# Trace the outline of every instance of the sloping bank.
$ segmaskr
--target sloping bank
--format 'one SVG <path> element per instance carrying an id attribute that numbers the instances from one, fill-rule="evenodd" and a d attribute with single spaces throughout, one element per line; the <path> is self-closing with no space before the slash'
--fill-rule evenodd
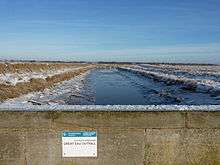
<path id="1" fill-rule="evenodd" d="M 41 91 L 47 88 L 51 87 L 57 83 L 67 80 L 86 72 L 89 70 L 94 68 L 95 67 L 93 64 L 92 66 L 88 66 L 83 68 L 80 68 L 76 70 L 67 72 L 61 74 L 57 74 L 53 76 L 50 76 L 44 79 L 41 78 L 31 79 L 27 82 L 21 82 L 16 84 L 15 86 L 13 85 L 0 84 L 0 101 L 4 101 L 8 99 L 17 97 L 24 94 L 31 93 L 29 92 Z"/>
<path id="2" fill-rule="evenodd" d="M 140 67 L 136 67 L 135 66 L 131 67 L 119 67 L 118 69 L 131 72 L 137 73 L 141 75 L 149 77 L 157 81 L 165 82 L 167 85 L 176 84 L 182 85 L 182 88 L 185 89 L 193 91 L 201 92 L 205 93 L 209 93 L 213 96 L 219 96 L 220 94 L 220 86 L 219 82 L 214 83 L 216 84 L 211 84 L 203 82 L 200 82 L 194 79 L 185 77 L 179 77 L 175 75 L 171 75 L 163 73 L 159 73 L 145 70 Z"/>
<path id="3" fill-rule="evenodd" d="M 204 164 L 215 165 L 220 164 L 219 156 L 220 150 L 220 106 L 122 106 L 118 106 L 53 106 L 5 107 L 0 107 L 0 165 L 41 165 L 45 164 L 50 165 L 145 165 L 149 164 L 164 165 L 199 165 Z M 62 141 L 61 139 L 63 131 L 84 131 L 86 130 L 97 131 L 98 139 L 98 156 L 95 158 L 62 158 Z"/>

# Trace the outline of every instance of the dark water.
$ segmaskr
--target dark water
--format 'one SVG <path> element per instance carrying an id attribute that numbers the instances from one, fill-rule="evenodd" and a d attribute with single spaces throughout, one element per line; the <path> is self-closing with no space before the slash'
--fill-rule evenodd
<path id="1" fill-rule="evenodd" d="M 195 105 L 216 104 L 220 104 L 220 100 L 218 98 L 212 97 L 208 94 L 204 93 L 199 93 L 182 89 L 181 86 L 175 85 L 167 85 L 161 82 L 156 82 L 149 78 L 133 73 L 127 71 L 123 71 L 115 69 L 97 69 L 92 71 L 86 78 L 85 83 L 84 95 L 86 95 L 86 100 L 81 102 L 81 104 L 111 105 L 162 105 L 172 104 L 185 105 Z M 69 104 L 74 104 L 74 103 L 70 101 Z"/>

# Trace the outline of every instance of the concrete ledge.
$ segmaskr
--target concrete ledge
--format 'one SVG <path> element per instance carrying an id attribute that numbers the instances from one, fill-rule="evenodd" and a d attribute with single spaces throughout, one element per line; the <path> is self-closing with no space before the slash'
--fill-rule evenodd
<path id="1" fill-rule="evenodd" d="M 177 111 L 190 111 L 209 112 L 220 111 L 220 105 L 53 105 L 55 106 L 49 105 L 23 105 L 12 104 L 8 105 L 0 105 L 0 111 L 38 111 L 36 112 L 43 111 L 69 111 L 73 112 L 84 111 L 82 112 L 89 111 L 93 111 L 97 112 L 104 111 L 110 112 L 109 111 L 115 112 L 119 111 L 128 112 L 137 112 L 144 111 L 142 112 L 150 111 L 154 111 L 152 112 L 158 111 L 162 112 L 167 111 L 165 112 L 172 111 L 170 112 Z"/>
<path id="2" fill-rule="evenodd" d="M 219 154 L 220 152 L 220 112 L 194 112 L 190 111 L 170 112 L 81 112 L 59 111 L 31 112 L 16 112 L 2 111 L 0 114 L 0 165 L 40 165 L 44 164 L 51 165 L 141 165 L 154 164 L 159 165 L 206 164 L 215 165 L 220 164 Z M 62 132 L 68 130 L 96 130 L 98 133 L 98 158 L 62 158 L 61 141 Z"/>

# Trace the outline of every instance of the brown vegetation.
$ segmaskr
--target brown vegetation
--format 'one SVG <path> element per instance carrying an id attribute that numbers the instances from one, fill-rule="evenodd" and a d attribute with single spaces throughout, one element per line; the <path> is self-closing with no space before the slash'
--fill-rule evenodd
<path id="1" fill-rule="evenodd" d="M 43 70 L 54 70 L 66 68 L 73 67 L 87 66 L 89 64 L 75 63 L 29 63 L 31 62 L 23 63 L 9 63 L 5 62 L 7 63 L 0 63 L 0 74 L 5 73 L 12 73 L 29 72 L 39 72 Z"/>
<path id="2" fill-rule="evenodd" d="M 49 70 L 57 70 L 67 68 L 72 68 L 83 67 L 76 70 L 63 73 L 52 76 L 50 76 L 45 79 L 40 78 L 30 79 L 30 81 L 26 82 L 20 82 L 15 85 L 4 84 L 0 84 L 0 101 L 4 101 L 8 99 L 14 98 L 32 92 L 41 91 L 47 88 L 49 88 L 60 82 L 67 80 L 68 80 L 89 70 L 95 68 L 110 68 L 122 66 L 126 66 L 127 65 L 119 64 L 99 64 L 93 65 L 78 63 L 38 63 L 25 62 L 21 63 L 0 63 L 0 74 L 9 73 L 33 72 L 39 72 Z"/>
<path id="3" fill-rule="evenodd" d="M 16 86 L 11 85 L 7 85 L 1 84 L 0 87 L 0 101 L 4 101 L 8 99 L 17 97 L 24 94 L 31 92 L 41 91 L 47 88 L 51 87 L 57 83 L 67 80 L 68 80 L 89 70 L 95 67 L 96 66 L 87 66 L 89 67 L 79 69 L 75 71 L 69 72 L 64 73 L 52 76 L 45 79 L 32 79 L 28 82 L 17 83 Z M 25 69 L 24 66 L 25 65 L 16 65 L 13 67 L 13 70 L 18 66 Z M 40 64 L 38 65 L 36 65 L 36 70 L 38 66 L 39 68 L 37 69 L 42 69 L 41 67 L 42 65 Z M 61 67 L 57 65 L 56 64 L 52 64 L 53 67 Z M 30 66 L 33 67 L 33 66 L 34 65 Z"/>

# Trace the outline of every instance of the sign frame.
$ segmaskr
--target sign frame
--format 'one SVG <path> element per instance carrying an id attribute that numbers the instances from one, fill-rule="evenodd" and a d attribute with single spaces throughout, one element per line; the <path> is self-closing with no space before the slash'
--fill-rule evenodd
<path id="1" fill-rule="evenodd" d="M 97 157 L 97 131 L 64 131 L 62 134 L 62 157 L 66 158 L 77 157 Z"/>

